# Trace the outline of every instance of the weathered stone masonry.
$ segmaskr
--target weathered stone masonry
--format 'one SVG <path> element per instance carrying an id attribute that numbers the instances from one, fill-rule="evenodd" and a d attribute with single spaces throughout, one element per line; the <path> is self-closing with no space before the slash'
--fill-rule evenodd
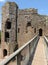
<path id="1" fill-rule="evenodd" d="M 38 10 L 33 8 L 31 9 L 26 9 L 22 10 L 18 8 L 18 5 L 14 2 L 9 2 L 5 3 L 5 4 L 2 8 L 2 32 L 1 45 L 2 50 L 3 54 L 3 56 L 9 55 L 15 51 L 17 49 L 28 41 L 34 36 L 37 34 L 41 35 L 39 36 L 48 35 L 48 30 L 47 32 L 48 26 L 47 24 L 46 24 L 48 20 L 48 16 L 46 16 L 38 14 Z"/>

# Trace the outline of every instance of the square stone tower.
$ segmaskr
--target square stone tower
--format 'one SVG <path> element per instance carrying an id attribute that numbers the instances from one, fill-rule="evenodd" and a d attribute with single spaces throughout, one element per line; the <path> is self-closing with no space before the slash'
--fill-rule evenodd
<path id="1" fill-rule="evenodd" d="M 18 47 L 16 46 L 18 46 L 17 43 L 17 19 L 18 15 L 17 17 L 18 13 L 18 7 L 16 3 L 12 2 L 9 2 L 5 3 L 5 4 L 2 9 L 2 35 L 1 42 L 1 46 L 3 53 L 3 57 L 7 55 L 9 55 L 15 51 Z"/>

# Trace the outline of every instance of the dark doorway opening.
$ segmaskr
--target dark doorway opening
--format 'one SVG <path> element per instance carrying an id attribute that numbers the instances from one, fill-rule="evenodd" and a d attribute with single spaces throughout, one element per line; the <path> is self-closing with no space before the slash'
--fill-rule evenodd
<path id="1" fill-rule="evenodd" d="M 7 50 L 5 48 L 3 51 L 3 56 L 7 56 Z"/>
<path id="2" fill-rule="evenodd" d="M 42 36 L 42 29 L 39 29 L 39 36 Z"/>

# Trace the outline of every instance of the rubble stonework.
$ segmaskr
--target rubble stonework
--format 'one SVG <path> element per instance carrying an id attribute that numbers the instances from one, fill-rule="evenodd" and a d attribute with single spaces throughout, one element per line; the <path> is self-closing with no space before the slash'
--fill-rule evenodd
<path id="1" fill-rule="evenodd" d="M 47 34 L 48 31 L 47 32 L 48 27 L 46 24 L 46 21 L 48 21 L 48 19 L 45 19 L 48 17 L 43 15 L 38 14 L 38 10 L 34 8 L 30 9 L 32 8 L 28 9 L 18 9 L 18 5 L 16 3 L 12 2 L 9 2 L 5 3 L 5 4 L 2 9 L 2 34 L 1 43 L 1 47 L 3 52 L 3 56 L 8 55 L 9 55 L 15 51 L 17 49 L 23 45 L 33 37 L 37 34 L 41 35 L 40 34 L 43 36 L 44 35 L 48 35 L 48 32 Z M 5 53 L 6 51 L 6 55 Z"/>

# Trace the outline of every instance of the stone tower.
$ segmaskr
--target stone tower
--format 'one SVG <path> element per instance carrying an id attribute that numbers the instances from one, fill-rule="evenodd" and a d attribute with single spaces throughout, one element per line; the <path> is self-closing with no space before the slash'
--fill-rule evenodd
<path id="1" fill-rule="evenodd" d="M 17 43 L 17 19 L 18 7 L 16 3 L 12 2 L 9 2 L 5 3 L 5 4 L 2 9 L 2 35 L 1 42 L 1 46 L 3 53 L 3 57 L 7 55 L 9 55 L 15 51 L 18 47 L 16 46 L 18 46 Z"/>

